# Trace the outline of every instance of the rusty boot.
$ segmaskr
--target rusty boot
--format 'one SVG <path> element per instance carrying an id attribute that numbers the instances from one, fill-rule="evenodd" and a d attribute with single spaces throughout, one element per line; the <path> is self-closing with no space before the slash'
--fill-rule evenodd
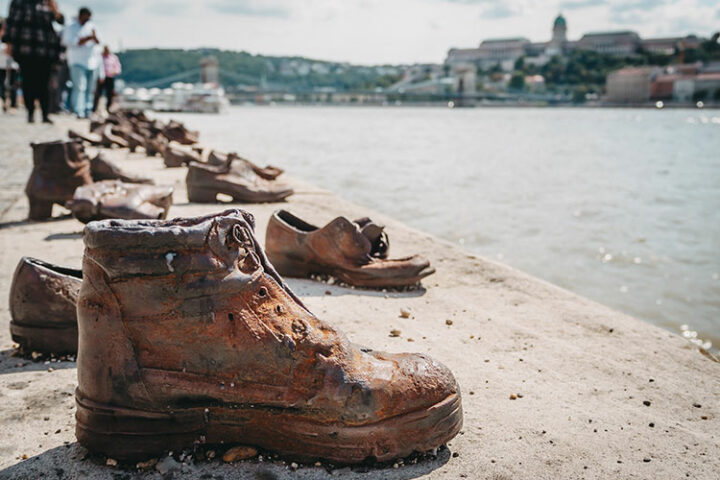
<path id="1" fill-rule="evenodd" d="M 76 313 L 76 303 L 82 280 L 82 272 L 75 269 L 61 267 L 32 258 L 22 257 L 15 271 L 10 291 L 9 304 L 11 318 L 10 329 L 13 341 L 17 342 L 23 351 L 28 352 L 36 351 L 48 354 L 75 353 L 77 349 L 77 339 L 78 333 Z"/>
<path id="2" fill-rule="evenodd" d="M 402 287 L 414 285 L 435 271 L 430 265 L 428 260 L 418 255 L 395 259 L 387 259 L 389 247 L 389 240 L 382 227 L 365 218 L 354 221 L 339 216 L 323 227 L 319 228 L 306 222 L 287 211 L 279 210 L 274 213 L 268 223 L 265 246 L 270 259 L 282 275 L 293 277 L 305 277 L 315 274 L 324 274 L 333 276 L 350 285 L 373 288 L 392 287 Z"/>
<path id="3" fill-rule="evenodd" d="M 250 444 L 299 460 L 323 459 L 344 464 L 374 459 L 385 461 L 437 448 L 455 436 L 463 425 L 459 387 L 449 369 L 427 356 L 418 354 L 392 354 L 355 347 L 343 334 L 310 313 L 276 273 L 253 234 L 253 216 L 241 210 L 229 210 L 219 214 L 168 221 L 106 221 L 89 223 L 84 234 L 83 282 L 78 303 L 79 339 L 76 432 L 78 441 L 88 449 L 118 459 L 134 460 L 192 447 L 198 443 Z"/>
<path id="4" fill-rule="evenodd" d="M 30 220 L 41 220 L 51 217 L 53 204 L 63 205 L 72 198 L 76 187 L 92 183 L 92 178 L 90 172 L 90 161 L 85 153 L 81 143 L 77 141 L 52 141 L 54 142 L 32 143 L 34 166 L 25 189 L 29 202 L 30 209 L 29 216 Z"/>

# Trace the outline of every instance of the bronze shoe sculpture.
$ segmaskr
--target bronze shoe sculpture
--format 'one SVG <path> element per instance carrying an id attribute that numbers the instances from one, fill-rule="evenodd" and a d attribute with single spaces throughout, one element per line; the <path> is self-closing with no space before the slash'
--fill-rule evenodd
<path id="1" fill-rule="evenodd" d="M 123 138 L 117 135 L 113 131 L 112 124 L 105 124 L 100 131 L 100 135 L 102 140 L 102 146 L 106 148 L 112 148 L 113 146 L 117 146 L 121 148 L 129 148 L 128 142 Z"/>
<path id="2" fill-rule="evenodd" d="M 271 266 L 253 233 L 253 216 L 241 210 L 229 210 L 219 214 L 168 221 L 104 221 L 87 224 L 84 234 L 83 282 L 78 303 L 79 338 L 76 437 L 88 449 L 119 460 L 147 459 L 168 450 L 179 451 L 197 444 L 240 443 L 257 446 L 291 458 L 307 461 L 322 459 L 345 465 L 373 459 L 385 461 L 437 448 L 455 436 L 462 426 L 461 396 L 458 385 L 449 369 L 427 356 L 418 354 L 393 354 L 358 348 L 340 332 L 310 313 Z"/>
<path id="3" fill-rule="evenodd" d="M 24 256 L 16 268 L 10 289 L 9 304 L 11 318 L 10 329 L 13 341 L 18 343 L 24 352 L 31 352 L 35 351 L 47 354 L 75 353 L 77 349 L 78 327 L 77 329 L 76 303 L 82 280 L 82 271 L 74 269 L 62 267 Z"/>
<path id="4" fill-rule="evenodd" d="M 163 153 L 163 158 L 165 166 L 169 168 L 175 168 L 187 165 L 191 162 L 201 162 L 202 160 L 201 155 L 191 149 L 183 148 L 177 146 L 172 144 L 167 145 Z"/>
<path id="5" fill-rule="evenodd" d="M 53 204 L 58 204 L 62 206 L 73 197 L 76 187 L 92 183 L 90 168 L 90 161 L 79 141 L 54 141 L 48 142 L 31 144 L 33 151 L 33 162 L 34 166 L 25 189 L 29 202 L 29 219 L 34 220 L 41 220 L 51 217 Z"/>
<path id="6" fill-rule="evenodd" d="M 103 142 L 101 136 L 95 133 L 90 133 L 84 134 L 71 129 L 68 132 L 68 137 L 72 140 L 78 140 L 82 142 L 86 143 L 92 146 L 100 146 Z"/>
<path id="7" fill-rule="evenodd" d="M 155 183 L 152 179 L 131 174 L 122 170 L 121 168 L 105 158 L 101 152 L 91 160 L 91 175 L 94 181 L 111 180 L 119 180 L 128 183 L 153 184 Z"/>
<path id="8" fill-rule="evenodd" d="M 72 200 L 68 201 L 66 205 L 71 211 L 75 218 L 84 223 L 94 220 L 109 219 L 165 219 L 172 202 L 173 187 L 126 183 L 116 180 L 105 180 L 81 187 L 76 190 Z"/>
<path id="9" fill-rule="evenodd" d="M 257 203 L 280 202 L 294 193 L 292 188 L 284 184 L 263 179 L 258 176 L 248 168 L 236 169 L 238 168 L 229 164 L 221 166 L 207 165 L 195 162 L 190 162 L 186 179 L 188 198 L 190 202 L 205 203 L 215 203 L 218 194 L 224 194 L 232 197 L 234 201 L 245 203 Z"/>
<path id="10" fill-rule="evenodd" d="M 152 157 L 158 155 L 163 156 L 166 149 L 168 145 L 168 141 L 164 136 L 160 135 L 154 135 L 147 131 L 146 130 L 144 137 L 144 146 L 147 156 Z"/>
<path id="11" fill-rule="evenodd" d="M 248 166 L 259 176 L 267 180 L 274 180 L 285 171 L 281 168 L 270 165 L 265 167 L 261 167 L 233 152 L 226 154 L 213 150 L 208 154 L 208 164 L 215 165 L 223 165 L 231 161 L 233 165 L 244 163 Z"/>
<path id="12" fill-rule="evenodd" d="M 183 145 L 191 145 L 198 142 L 199 134 L 197 131 L 189 131 L 182 123 L 172 120 L 162 129 L 162 134 L 170 141 L 174 141 Z"/>
<path id="13" fill-rule="evenodd" d="M 344 217 L 338 217 L 322 228 L 318 228 L 283 210 L 274 212 L 269 221 L 266 233 L 266 246 L 268 257 L 282 275 L 293 277 L 307 277 L 311 275 L 324 274 L 330 275 L 350 285 L 375 288 L 412 286 L 435 271 L 430 265 L 428 260 L 417 255 L 410 257 L 395 259 L 387 259 L 389 244 L 387 237 L 382 228 L 366 218 L 352 222 Z"/>

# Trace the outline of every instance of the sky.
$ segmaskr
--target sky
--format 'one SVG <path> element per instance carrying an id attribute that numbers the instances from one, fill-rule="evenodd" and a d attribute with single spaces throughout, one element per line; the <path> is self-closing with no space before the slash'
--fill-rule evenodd
<path id="1" fill-rule="evenodd" d="M 642 37 L 685 35 L 691 33 L 707 36 L 720 29 L 720 0 L 56 0 L 67 16 L 74 16 L 79 6 L 87 6 L 93 10 L 99 36 L 114 49 L 156 47 L 181 48 L 215 47 L 269 55 L 298 55 L 317 59 L 367 64 L 441 63 L 450 47 L 471 48 L 486 38 L 523 36 L 534 41 L 545 41 L 550 38 L 552 23 L 558 12 L 562 12 L 568 22 L 568 38 L 574 40 L 591 31 L 635 29 Z M 10 0 L 0 0 L 0 15 L 6 15 Z"/>

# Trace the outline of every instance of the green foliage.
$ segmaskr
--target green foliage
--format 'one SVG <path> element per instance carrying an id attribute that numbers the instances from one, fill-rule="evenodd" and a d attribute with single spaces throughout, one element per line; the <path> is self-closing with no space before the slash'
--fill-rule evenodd
<path id="1" fill-rule="evenodd" d="M 231 90 L 239 86 L 243 87 L 265 85 L 271 88 L 280 88 L 292 91 L 308 91 L 318 87 L 330 87 L 339 91 L 356 90 L 371 90 L 378 87 L 385 88 L 397 82 L 400 77 L 396 74 L 383 72 L 373 67 L 365 67 L 306 59 L 299 57 L 273 57 L 240 52 L 215 49 L 140 49 L 126 51 L 119 54 L 123 67 L 122 80 L 131 85 L 145 85 L 165 78 L 169 79 L 153 86 L 166 87 L 179 78 L 170 78 L 174 75 L 179 76 L 186 72 L 198 71 L 196 73 L 180 80 L 190 82 L 199 81 L 199 60 L 208 55 L 214 55 L 218 59 L 221 71 L 220 80 L 225 87 Z M 308 69 L 308 65 L 319 67 Z"/>
<path id="2" fill-rule="evenodd" d="M 520 71 L 515 71 L 512 75 L 509 84 L 509 88 L 512 90 L 523 90 L 525 86 L 525 74 Z"/>

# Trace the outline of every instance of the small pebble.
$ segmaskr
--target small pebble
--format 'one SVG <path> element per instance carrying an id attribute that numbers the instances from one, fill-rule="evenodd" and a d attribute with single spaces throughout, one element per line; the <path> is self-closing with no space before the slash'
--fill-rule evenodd
<path id="1" fill-rule="evenodd" d="M 401 334 L 402 333 L 401 330 L 395 329 L 394 329 L 390 331 L 390 337 L 399 337 Z"/>
<path id="2" fill-rule="evenodd" d="M 136 464 L 136 468 L 140 470 L 148 470 L 154 468 L 158 461 L 157 459 L 151 459 L 143 462 L 139 462 Z"/>
<path id="3" fill-rule="evenodd" d="M 651 422 L 650 424 L 649 422 L 649 427 L 652 428 L 654 428 L 655 424 Z"/>
<path id="4" fill-rule="evenodd" d="M 647 400 L 645 400 L 644 402 L 643 400 L 643 405 L 648 406 L 652 405 L 651 404 L 651 402 Z"/>
<path id="5" fill-rule="evenodd" d="M 457 452 L 453 452 L 452 455 L 453 458 L 455 458 L 459 457 L 459 453 Z"/>
<path id="6" fill-rule="evenodd" d="M 116 460 L 112 458 L 107 458 L 106 461 L 106 465 L 109 466 L 117 466 L 118 464 L 117 460 Z"/>
<path id="7" fill-rule="evenodd" d="M 330 290 L 326 290 L 325 293 L 325 295 L 332 295 L 332 292 Z"/>
<path id="8" fill-rule="evenodd" d="M 292 462 L 290 465 L 290 468 L 293 470 L 297 470 L 299 466 L 296 462 Z"/>
<path id="9" fill-rule="evenodd" d="M 400 309 L 400 318 L 409 318 L 410 316 L 410 311 L 406 309 Z"/>
<path id="10" fill-rule="evenodd" d="M 509 398 L 511 399 L 509 400 L 514 400 L 518 398 L 516 394 L 512 393 L 514 394 L 510 394 Z"/>
<path id="11" fill-rule="evenodd" d="M 646 456 L 643 460 L 643 462 L 647 463 L 651 461 L 651 459 L 647 457 Z"/>
<path id="12" fill-rule="evenodd" d="M 693 407 L 697 408 L 701 408 L 702 406 L 702 405 L 698 403 L 695 403 L 694 402 Z"/>
<path id="13" fill-rule="evenodd" d="M 244 446 L 240 445 L 232 448 L 225 452 L 223 456 L 223 461 L 229 463 L 241 460 L 252 458 L 256 456 L 258 452 L 255 448 L 248 446 Z"/>
<path id="14" fill-rule="evenodd" d="M 446 325 L 449 325 L 447 326 L 453 325 L 453 321 L 450 319 L 446 319 L 446 322 L 445 320 Z"/>
<path id="15" fill-rule="evenodd" d="M 416 341 L 412 338 L 408 338 L 407 341 L 409 342 L 413 342 Z"/>

